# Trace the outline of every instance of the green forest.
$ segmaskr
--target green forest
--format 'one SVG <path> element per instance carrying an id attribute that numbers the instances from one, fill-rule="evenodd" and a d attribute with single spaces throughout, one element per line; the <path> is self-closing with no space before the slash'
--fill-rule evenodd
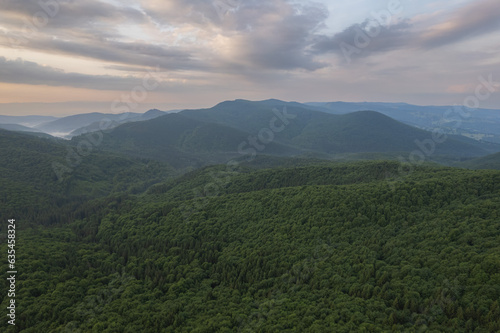
<path id="1" fill-rule="evenodd" d="M 206 167 L 179 176 L 161 163 L 116 156 L 114 161 L 97 153 L 89 157 L 87 170 L 74 172 L 63 184 L 33 174 L 32 189 L 11 183 L 1 194 L 21 204 L 30 199 L 22 191 L 39 198 L 36 211 L 7 211 L 2 218 L 16 218 L 18 227 L 16 242 L 17 258 L 16 327 L 0 320 L 0 330 L 4 332 L 396 332 L 499 332 L 500 325 L 500 172 L 493 170 L 470 170 L 431 165 L 408 169 L 394 161 L 337 162 L 300 159 L 260 159 L 231 168 L 224 165 Z M 98 183 L 107 191 L 97 191 L 85 198 L 70 196 L 88 186 L 99 189 Z M 42 201 L 41 190 L 55 194 Z M 3 166 L 4 172 L 15 172 L 15 167 Z M 3 294 L 2 308 L 6 310 L 8 298 Z M 7 253 L 7 244 L 2 240 L 1 253 Z M 6 262 L 2 261 L 2 271 L 8 271 Z"/>
<path id="2" fill-rule="evenodd" d="M 301 0 L 0 0 L 0 333 L 500 333 L 500 0 L 389 0 L 381 1 Z"/>

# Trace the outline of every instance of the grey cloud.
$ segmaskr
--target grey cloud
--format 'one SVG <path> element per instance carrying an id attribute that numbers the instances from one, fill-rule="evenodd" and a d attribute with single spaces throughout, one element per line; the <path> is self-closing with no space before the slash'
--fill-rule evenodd
<path id="1" fill-rule="evenodd" d="M 327 10 L 321 6 L 308 5 L 300 6 L 296 5 L 289 9 L 289 13 L 282 18 L 279 22 L 267 21 L 264 19 L 252 18 L 250 14 L 242 15 L 246 19 L 239 21 L 250 27 L 251 33 L 243 33 L 239 45 L 242 51 L 242 55 L 251 65 L 262 68 L 287 70 L 292 69 L 303 69 L 311 71 L 324 67 L 326 64 L 315 61 L 314 56 L 309 50 L 315 39 L 316 32 L 328 15 Z M 252 8 L 248 8 L 253 13 L 257 13 Z"/>
<path id="2" fill-rule="evenodd" d="M 334 53 L 342 57 L 344 56 L 343 47 L 348 54 L 353 50 L 351 61 L 358 57 L 364 57 L 376 52 L 386 52 L 401 48 L 411 44 L 415 37 L 415 33 L 408 21 L 404 21 L 388 26 L 382 26 L 372 21 L 367 20 L 361 24 L 355 24 L 332 36 L 322 36 L 317 39 L 313 47 L 315 54 Z"/>
<path id="3" fill-rule="evenodd" d="M 0 5 L 2 9 L 2 12 L 15 12 L 21 14 L 30 15 L 30 16 L 42 10 L 38 1 L 36 0 L 27 0 L 23 1 L 11 0 L 0 0 Z M 42 2 L 47 3 L 46 0 Z"/>
<path id="4" fill-rule="evenodd" d="M 367 20 L 360 24 L 354 24 L 342 31 L 331 36 L 319 36 L 312 48 L 315 54 L 334 53 L 343 59 L 348 54 L 349 61 L 363 58 L 378 52 L 387 52 L 399 49 L 415 49 L 419 48 L 430 49 L 436 48 L 462 41 L 472 37 L 492 32 L 500 29 L 500 21 L 498 17 L 500 10 L 500 3 L 496 0 L 482 0 L 473 2 L 453 12 L 443 21 L 431 25 L 427 22 L 420 23 L 420 28 L 413 24 L 408 19 L 388 26 L 378 25 L 380 32 L 369 29 L 378 27 L 374 20 Z"/>
<path id="5" fill-rule="evenodd" d="M 167 2 L 159 0 L 142 0 L 143 10 L 136 7 L 116 6 L 96 0 L 90 0 L 84 3 L 71 0 L 42 0 L 46 3 L 51 1 L 59 3 L 59 12 L 40 33 L 33 36 L 22 47 L 39 51 L 89 58 L 104 61 L 117 68 L 160 66 L 164 70 L 176 71 L 183 70 L 197 70 L 207 72 L 229 72 L 245 75 L 250 70 L 261 70 L 278 71 L 299 70 L 314 71 L 328 65 L 318 60 L 323 54 L 334 53 L 343 59 L 342 42 L 352 46 L 357 50 L 351 59 L 367 57 L 371 54 L 406 48 L 431 48 L 462 40 L 470 36 L 494 31 L 500 24 L 495 14 L 500 10 L 500 3 L 495 0 L 485 0 L 475 1 L 452 14 L 447 22 L 456 23 L 420 28 L 411 24 L 409 20 L 386 26 L 379 26 L 380 32 L 373 36 L 365 32 L 369 40 L 361 40 L 363 48 L 356 44 L 356 38 L 361 31 L 377 27 L 373 20 L 368 20 L 332 35 L 323 35 L 321 31 L 329 14 L 325 6 L 317 3 L 288 0 L 171 0 Z M 149 30 L 152 21 L 159 27 L 158 31 L 165 27 L 197 27 L 214 36 L 220 34 L 228 38 L 230 47 L 234 52 L 234 59 L 220 58 L 201 41 L 198 45 L 182 46 L 166 46 L 144 42 L 133 41 L 116 28 L 125 22 L 132 25 L 145 24 Z M 1 7 L 0 20 L 5 17 L 9 25 L 13 26 L 13 15 L 7 15 L 13 12 L 28 16 L 42 10 L 37 0 L 0 0 Z M 8 45 L 6 38 L 0 35 L 0 44 Z"/>
<path id="6" fill-rule="evenodd" d="M 186 24 L 198 26 L 205 30 L 215 31 L 230 37 L 236 45 L 238 56 L 237 62 L 243 63 L 251 68 L 284 70 L 301 69 L 312 71 L 325 66 L 325 64 L 315 61 L 314 56 L 309 50 L 314 41 L 317 30 L 322 27 L 328 15 L 328 9 L 321 4 L 313 3 L 300 4 L 285 0 L 217 0 L 213 1 L 191 0 L 184 1 L 178 0 L 170 1 L 168 10 L 163 10 L 156 0 L 142 1 L 147 14 L 161 25 L 176 24 Z"/>
<path id="7" fill-rule="evenodd" d="M 95 0 L 91 0 L 84 3 L 68 0 L 41 0 L 45 3 L 56 3 L 59 8 L 57 15 L 51 18 L 46 25 L 39 27 L 34 31 L 25 27 L 26 18 L 41 10 L 37 0 L 18 1 L 10 0 L 0 0 L 5 7 L 5 12 L 0 13 L 0 20 L 3 16 L 10 17 L 7 12 L 15 12 L 25 15 L 24 19 L 18 19 L 17 25 L 9 21 L 14 28 L 0 36 L 0 45 L 22 48 L 51 53 L 89 58 L 127 66 L 158 66 L 165 70 L 195 70 L 206 69 L 208 66 L 202 64 L 198 57 L 192 53 L 197 51 L 194 47 L 188 51 L 179 46 L 166 46 L 145 42 L 131 41 L 125 33 L 117 31 L 115 27 L 124 22 L 132 26 L 143 23 L 150 23 L 150 19 L 139 10 L 133 8 L 119 7 Z"/>
<path id="8" fill-rule="evenodd" d="M 19 24 L 26 22 L 26 18 L 36 24 L 37 20 L 42 20 L 42 17 L 49 18 L 44 26 L 44 29 L 76 27 L 80 28 L 93 26 L 97 21 L 101 22 L 114 23 L 127 20 L 137 23 L 147 22 L 147 18 L 142 12 L 136 9 L 128 7 L 116 7 L 110 4 L 96 0 L 89 0 L 84 2 L 71 0 L 25 0 L 21 1 L 15 0 L 0 0 L 0 6 L 2 9 L 2 16 L 7 16 L 6 13 L 10 12 L 14 12 L 21 15 Z M 37 14 L 41 14 L 38 19 Z"/>
<path id="9" fill-rule="evenodd" d="M 107 65 L 109 66 L 104 66 L 104 68 L 118 71 L 131 72 L 146 72 L 146 68 L 142 67 L 138 67 L 119 65 Z"/>
<path id="10" fill-rule="evenodd" d="M 218 59 L 209 49 L 204 49 L 201 43 L 187 51 L 180 47 L 167 47 L 137 42 L 122 42 L 128 38 L 114 29 L 122 19 L 134 24 L 154 21 L 160 27 L 172 25 L 179 27 L 184 25 L 195 26 L 213 33 L 225 34 L 237 44 L 238 62 L 252 68 L 276 70 L 303 69 L 313 71 L 326 65 L 314 59 L 315 55 L 310 51 L 316 37 L 316 33 L 328 16 L 327 8 L 319 4 L 307 3 L 302 5 L 284 0 L 217 0 L 213 1 L 197 0 L 173 0 L 167 3 L 156 0 L 143 1 L 144 11 L 125 7 L 115 7 L 109 4 L 94 0 L 83 3 L 69 0 L 42 0 L 56 2 L 60 5 L 59 12 L 40 32 L 26 38 L 21 30 L 11 32 L 6 36 L 22 42 L 20 47 L 53 53 L 61 53 L 111 62 L 127 66 L 146 66 L 159 65 L 162 69 L 175 70 L 225 71 L 233 60 Z M 28 0 L 22 3 L 14 0 L 0 0 L 7 11 L 14 11 L 28 16 L 41 9 L 37 0 Z"/>
<path id="11" fill-rule="evenodd" d="M 30 39 L 24 47 L 53 53 L 70 55 L 80 57 L 95 59 L 112 63 L 119 63 L 128 65 L 152 67 L 158 66 L 166 70 L 176 71 L 177 70 L 196 70 L 204 69 L 204 65 L 198 61 L 193 59 L 193 55 L 189 52 L 180 49 L 175 47 L 164 47 L 141 42 L 133 42 L 127 43 L 97 38 L 93 40 L 88 38 L 74 39 L 74 41 L 70 41 L 58 39 L 46 39 Z"/>
<path id="12" fill-rule="evenodd" d="M 395 66 L 390 68 L 386 68 L 381 70 L 376 70 L 372 72 L 376 75 L 379 76 L 395 77 L 402 74 L 403 73 L 413 73 L 421 69 L 421 66 L 417 66 L 413 65 L 407 66 L 397 65 Z"/>
<path id="13" fill-rule="evenodd" d="M 7 60 L 3 57 L 0 57 L 0 82 L 20 84 L 56 86 L 69 86 L 79 88 L 84 88 L 102 90 L 129 90 L 136 86 L 142 84 L 142 79 L 133 77 L 122 77 L 103 75 L 89 75 L 77 73 L 69 73 L 52 67 L 42 66 L 34 62 L 24 61 L 20 59 L 14 60 Z"/>
<path id="14" fill-rule="evenodd" d="M 434 27 L 422 35 L 420 43 L 424 48 L 434 48 L 439 47 L 464 40 L 476 36 L 500 30 L 500 20 L 499 16 L 500 10 L 500 2 L 497 0 L 482 0 L 478 1 L 473 1 L 469 4 L 457 10 L 447 21 L 448 25 Z"/>
<path id="15" fill-rule="evenodd" d="M 197 25 L 205 28 L 207 24 L 219 25 L 223 25 L 229 12 L 237 11 L 247 2 L 243 0 L 170 0 L 167 5 L 163 1 L 155 0 L 141 0 L 141 6 L 148 15 L 161 25 L 180 24 L 184 24 Z"/>

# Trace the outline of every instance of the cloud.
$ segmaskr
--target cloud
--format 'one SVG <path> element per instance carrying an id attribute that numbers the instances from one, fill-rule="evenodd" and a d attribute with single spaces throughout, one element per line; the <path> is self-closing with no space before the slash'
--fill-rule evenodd
<path id="1" fill-rule="evenodd" d="M 108 40 L 97 40 L 93 42 L 89 40 L 67 41 L 55 39 L 47 39 L 43 40 L 31 40 L 28 46 L 44 51 L 89 58 L 107 62 L 150 67 L 154 67 L 158 66 L 165 70 L 200 70 L 204 67 L 199 61 L 193 60 L 192 54 L 179 48 L 151 44 L 143 42 L 124 42 Z"/>
<path id="2" fill-rule="evenodd" d="M 131 7 L 115 6 L 103 2 L 92 0 L 83 3 L 66 0 L 48 0 L 39 2 L 52 4 L 49 10 L 44 11 L 37 0 L 30 0 L 22 2 L 10 0 L 0 0 L 5 7 L 0 14 L 0 19 L 7 18 L 1 23 L 9 29 L 0 35 L 0 45 L 47 53 L 72 56 L 91 59 L 116 65 L 155 67 L 158 66 L 165 70 L 199 70 L 206 69 L 199 60 L 194 60 L 198 48 L 190 48 L 177 45 L 166 45 L 159 35 L 150 34 L 158 41 L 140 40 L 132 34 L 147 36 L 151 35 L 141 30 L 152 29 L 150 20 L 141 10 Z M 36 13 L 50 11 L 57 13 L 42 22 L 36 20 Z"/>
<path id="3" fill-rule="evenodd" d="M 0 33 L 0 44 L 7 47 L 13 47 L 56 54 L 63 54 L 109 62 L 153 67 L 158 65 L 166 69 L 185 69 L 201 66 L 192 64 L 191 51 L 187 51 L 180 46 L 168 46 L 163 43 L 140 40 L 132 34 L 145 36 L 149 35 L 142 30 L 150 29 L 151 21 L 140 9 L 124 6 L 115 6 L 101 1 L 93 0 L 82 2 L 67 0 L 29 0 L 25 1 L 1 0 L 2 8 L 0 19 L 6 28 L 3 37 Z"/>
<path id="4" fill-rule="evenodd" d="M 216 26 L 226 26 L 231 19 L 228 14 L 238 12 L 251 1 L 237 0 L 171 0 L 167 1 L 161 0 L 140 0 L 139 2 L 141 7 L 145 13 L 161 26 L 184 25 L 196 26 L 202 29 L 212 28 Z"/>
<path id="5" fill-rule="evenodd" d="M 68 73 L 59 69 L 47 66 L 43 66 L 36 63 L 20 59 L 14 60 L 8 60 L 4 57 L 0 57 L 0 82 L 7 83 L 36 85 L 59 86 L 64 86 L 102 90 L 129 90 L 138 85 L 142 85 L 143 79 L 129 76 L 125 77 L 121 77 L 105 75 L 89 75 L 78 73 Z"/>
<path id="6" fill-rule="evenodd" d="M 0 13 L 0 19 L 5 18 L 2 24 L 8 28 L 2 36 L 0 28 L 0 45 L 47 53 L 58 54 L 87 58 L 116 65 L 154 67 L 158 66 L 165 70 L 175 71 L 188 70 L 200 70 L 210 72 L 216 63 L 205 60 L 212 57 L 212 51 L 196 40 L 193 41 L 178 28 L 174 28 L 174 33 L 164 34 L 141 9 L 117 6 L 94 0 L 83 3 L 66 0 L 47 0 L 46 2 L 55 3 L 57 7 L 49 7 L 58 13 L 41 24 L 33 16 L 38 12 L 44 12 L 36 0 L 22 1 L 0 0 L 6 9 Z"/>
<path id="7" fill-rule="evenodd" d="M 387 26 L 383 26 L 371 20 L 367 20 L 360 24 L 355 24 L 350 26 L 344 30 L 331 36 L 320 36 L 312 48 L 316 54 L 329 53 L 334 53 L 343 58 L 347 54 L 352 55 L 351 60 L 355 57 L 365 57 L 377 52 L 387 52 L 405 47 L 415 38 L 415 33 L 412 29 L 412 25 L 406 20 Z"/>
<path id="8" fill-rule="evenodd" d="M 126 22 L 138 24 L 146 22 L 147 18 L 141 11 L 133 7 L 121 6 L 114 6 L 108 3 L 96 0 L 90 0 L 82 2 L 71 0 L 0 0 L 0 6 L 2 10 L 1 16 L 11 18 L 11 23 L 13 17 L 17 18 L 17 23 L 24 24 L 28 20 L 37 25 L 43 25 L 45 29 L 56 28 L 66 28 L 71 27 L 80 29 L 86 27 L 92 27 L 96 24 L 106 23 L 110 25 L 122 22 Z"/>
<path id="9" fill-rule="evenodd" d="M 315 54 L 335 53 L 341 58 L 347 57 L 349 61 L 363 58 L 379 53 L 389 52 L 400 49 L 411 50 L 420 53 L 419 49 L 432 49 L 441 47 L 466 40 L 472 37 L 487 34 L 500 29 L 500 21 L 497 16 L 500 11 L 500 3 L 496 0 L 483 0 L 472 2 L 449 13 L 440 13 L 440 15 L 425 15 L 412 19 L 400 20 L 384 26 L 373 19 L 368 19 L 359 24 L 353 24 L 342 31 L 330 36 L 323 35 L 319 37 L 313 47 Z"/>
<path id="10" fill-rule="evenodd" d="M 259 68 L 284 70 L 301 69 L 313 71 L 327 65 L 314 59 L 314 55 L 310 50 L 316 38 L 318 30 L 328 15 L 326 10 L 323 6 L 311 4 L 305 5 L 294 5 L 281 1 L 272 1 L 267 3 L 268 9 L 267 14 L 258 14 L 258 8 L 247 5 L 246 9 L 241 13 L 239 22 L 240 27 L 244 24 L 248 28 L 233 38 L 233 46 L 236 50 L 236 56 L 250 66 Z M 253 2 L 253 6 L 258 5 Z"/>
<path id="11" fill-rule="evenodd" d="M 238 0 L 217 0 L 213 1 L 191 0 L 184 1 L 178 0 L 169 1 L 167 5 L 162 1 L 152 0 L 141 1 L 147 14 L 162 27 L 174 24 L 195 26 L 202 30 L 200 36 L 217 39 L 221 38 L 225 40 L 224 48 L 227 52 L 223 54 L 214 49 L 214 54 L 220 54 L 220 58 L 215 60 L 222 69 L 227 66 L 233 70 L 243 67 L 268 70 L 286 70 L 301 69 L 313 71 L 326 65 L 317 61 L 309 49 L 313 43 L 317 32 L 322 26 L 328 15 L 328 11 L 325 6 L 317 3 L 309 3 L 301 4 L 284 0 L 250 0 L 246 1 Z"/>
<path id="12" fill-rule="evenodd" d="M 429 48 L 435 48 L 465 40 L 477 36 L 493 32 L 500 29 L 500 20 L 498 15 L 500 12 L 500 2 L 497 0 L 481 0 L 479 1 L 473 1 L 469 4 L 460 8 L 454 12 L 444 21 L 435 25 L 424 31 L 419 42 L 422 47 Z"/>
<path id="13" fill-rule="evenodd" d="M 160 66 L 163 70 L 178 71 L 199 71 L 247 76 L 248 71 L 286 71 L 297 70 L 314 71 L 331 65 L 317 56 L 334 50 L 338 52 L 338 41 L 351 38 L 355 31 L 355 25 L 331 37 L 320 34 L 330 13 L 324 4 L 309 2 L 300 3 L 290 0 L 172 0 L 168 1 L 152 0 L 139 1 L 140 6 L 116 5 L 95 0 L 82 3 L 70 0 L 44 0 L 48 3 L 57 3 L 57 14 L 50 18 L 46 24 L 33 33 L 27 35 L 20 16 L 18 24 L 7 23 L 14 27 L 7 36 L 0 37 L 0 44 L 8 45 L 9 37 L 23 41 L 18 47 L 49 53 L 82 57 L 107 62 L 112 66 Z M 407 27 L 401 24 L 390 27 L 375 40 L 366 51 L 382 51 L 397 47 Z M 20 14 L 25 19 L 42 10 L 37 0 L 28 0 L 22 3 L 14 0 L 1 0 L 7 12 Z M 131 27 L 144 33 L 131 33 Z M 151 40 L 141 40 L 141 36 L 146 36 Z M 12 15 L 0 14 L 8 18 L 12 19 Z"/>
<path id="14" fill-rule="evenodd" d="M 346 4 L 338 14 L 331 17 L 325 5 L 332 3 L 325 0 L 321 3 L 291 0 L 91 0 L 84 2 L 73 0 L 41 0 L 45 3 L 58 3 L 58 13 L 32 31 L 24 27 L 27 20 L 33 22 L 35 14 L 43 10 L 38 0 L 0 0 L 0 47 L 8 60 L 0 57 L 0 82 L 34 84 L 41 91 L 41 85 L 64 86 L 102 90 L 128 90 L 141 82 L 139 76 L 149 68 L 158 66 L 169 74 L 164 83 L 171 79 L 172 88 L 160 90 L 163 98 L 190 99 L 194 94 L 198 101 L 203 94 L 223 98 L 256 97 L 261 91 L 295 97 L 296 93 L 306 93 L 311 96 L 329 96 L 335 90 L 353 99 L 354 95 L 371 96 L 395 94 L 405 89 L 406 93 L 443 90 L 458 91 L 456 85 L 465 84 L 480 71 L 491 72 L 498 64 L 498 44 L 477 38 L 499 29 L 494 13 L 499 13 L 497 1 L 487 0 L 467 1 L 464 6 L 443 4 L 437 7 L 425 7 L 419 3 L 405 10 L 406 18 L 393 17 L 389 23 L 376 25 L 374 17 L 362 18 L 363 13 L 380 13 L 379 5 L 364 0 Z M 357 61 L 350 66 L 340 66 L 345 58 L 341 43 L 348 44 L 357 49 L 350 59 Z M 440 48 L 453 43 L 468 42 L 470 38 L 478 46 L 465 51 L 462 43 L 460 48 Z M 64 62 L 64 57 L 82 59 L 82 71 L 73 69 L 77 61 Z M 344 25 L 341 31 L 331 31 L 332 22 L 337 19 Z M 26 41 L 15 48 L 8 37 L 15 37 Z M 102 67 L 102 75 L 84 74 Z M 419 11 L 435 11 L 416 15 L 415 7 Z M 358 39 L 361 31 L 369 40 Z M 362 7 L 352 15 L 345 10 L 356 10 Z M 24 60 L 13 60 L 21 54 Z M 42 66 L 47 61 L 52 67 Z"/>

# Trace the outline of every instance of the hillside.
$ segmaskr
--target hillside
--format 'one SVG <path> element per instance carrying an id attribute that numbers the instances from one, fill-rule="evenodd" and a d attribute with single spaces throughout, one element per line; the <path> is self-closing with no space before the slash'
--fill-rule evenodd
<path id="1" fill-rule="evenodd" d="M 362 162 L 252 171 L 246 167 L 229 171 L 224 166 L 212 167 L 186 175 L 147 195 L 109 200 L 70 225 L 28 231 L 19 234 L 24 249 L 19 259 L 23 264 L 18 301 L 18 328 L 24 332 L 54 331 L 145 332 L 331 332 L 372 331 L 497 332 L 500 328 L 500 244 L 497 207 L 500 202 L 500 172 L 421 167 L 414 170 L 401 181 L 386 178 L 401 167 L 396 162 Z M 196 189 L 218 180 L 220 192 L 192 197 Z M 8 329 L 2 320 L 0 327 Z"/>
<path id="2" fill-rule="evenodd" d="M 166 162 L 177 168 L 186 168 L 226 162 L 231 159 L 244 157 L 250 159 L 259 154 L 278 156 L 298 156 L 328 159 L 349 158 L 348 154 L 359 154 L 359 156 L 391 156 L 395 159 L 402 154 L 407 158 L 410 153 L 420 149 L 425 149 L 426 159 L 447 163 L 451 161 L 486 155 L 500 150 L 500 146 L 482 143 L 467 138 L 449 135 L 442 143 L 434 143 L 432 148 L 420 146 L 434 138 L 432 133 L 403 124 L 379 113 L 371 111 L 365 111 L 342 115 L 334 115 L 290 105 L 285 111 L 257 102 L 238 100 L 221 103 L 209 109 L 195 110 L 186 110 L 176 114 L 170 114 L 148 121 L 119 126 L 104 138 L 103 148 L 135 156 L 151 158 Z"/>
<path id="3" fill-rule="evenodd" d="M 495 153 L 497 154 L 493 154 L 478 158 L 469 160 L 461 163 L 458 166 L 467 168 L 472 169 L 491 169 L 500 170 L 500 153 Z"/>
<path id="4" fill-rule="evenodd" d="M 2 206 L 0 213 L 0 218 L 6 219 L 10 216 L 17 216 L 24 219 L 23 225 L 49 224 L 58 221 L 67 221 L 68 216 L 74 211 L 75 207 L 91 199 L 107 196 L 111 194 L 133 191 L 137 192 L 142 191 L 151 185 L 164 179 L 173 174 L 172 170 L 161 163 L 134 159 L 114 153 L 103 153 L 95 152 L 81 159 L 81 163 L 75 166 L 68 164 L 68 153 L 72 148 L 63 140 L 37 138 L 29 135 L 0 130 L 0 154 L 2 162 L 0 166 L 0 202 Z M 57 172 L 58 168 L 65 170 L 60 180 Z M 1 225 L 2 231 L 5 225 Z"/>
<path id="5" fill-rule="evenodd" d="M 26 132 L 41 132 L 33 128 L 32 130 L 32 128 L 17 124 L 0 124 L 0 129 L 9 130 L 9 131 Z"/>
<path id="6" fill-rule="evenodd" d="M 121 124 L 130 122 L 143 121 L 147 120 L 154 119 L 163 115 L 167 114 L 167 112 L 162 111 L 155 109 L 153 109 L 148 111 L 143 114 L 136 114 L 130 113 L 126 114 L 114 115 L 110 117 L 108 114 L 102 124 L 103 119 L 99 119 L 99 121 L 95 121 L 88 125 L 78 127 L 74 130 L 69 133 L 66 137 L 70 138 L 92 132 L 101 131 L 104 127 L 107 131 L 118 126 Z"/>
<path id="7" fill-rule="evenodd" d="M 99 123 L 104 120 L 108 123 L 119 123 L 124 121 L 122 120 L 133 118 L 141 115 L 137 113 L 109 114 L 106 114 L 95 112 L 93 113 L 73 115 L 57 119 L 53 121 L 36 126 L 35 128 L 46 133 L 57 136 L 65 136 L 78 129 L 95 123 Z"/>
<path id="8" fill-rule="evenodd" d="M 32 128 L 33 127 L 41 124 L 50 122 L 58 119 L 57 117 L 49 116 L 12 116 L 0 115 L 0 124 L 16 124 Z"/>
<path id="9" fill-rule="evenodd" d="M 480 109 L 467 111 L 468 117 L 460 117 L 458 112 L 453 111 L 450 115 L 450 110 L 455 110 L 456 106 L 421 106 L 404 103 L 372 103 L 368 102 L 360 103 L 336 102 L 329 102 L 327 103 L 306 103 L 307 106 L 329 113 L 338 114 L 342 114 L 365 110 L 373 110 L 410 125 L 425 129 L 431 130 L 438 127 L 446 133 L 459 134 L 468 137 L 472 137 L 490 142 L 500 143 L 500 121 L 499 110 L 491 109 Z"/>
<path id="10" fill-rule="evenodd" d="M 432 138 L 432 133 L 409 126 L 376 112 L 363 111 L 340 115 L 327 114 L 302 107 L 297 103 L 284 103 L 287 107 L 287 113 L 296 118 L 286 119 L 289 123 L 283 131 L 276 134 L 276 142 L 292 144 L 301 148 L 329 154 L 365 152 L 410 152 L 418 148 L 414 140 L 421 141 Z M 253 102 L 242 100 L 222 102 L 211 109 L 185 111 L 181 113 L 192 118 L 215 122 L 223 124 L 253 133 L 258 133 L 263 128 L 269 127 L 269 123 L 276 115 L 271 109 L 283 106 L 283 102 L 274 100 L 259 102 Z M 499 150 L 500 146 L 484 144 L 463 137 L 450 135 L 444 143 L 436 145 L 435 155 L 449 155 L 462 157 L 483 155 L 490 151 Z M 278 110 L 283 113 L 282 107 Z"/>
<path id="11" fill-rule="evenodd" d="M 188 118 L 182 113 L 170 114 L 152 120 L 121 125 L 105 136 L 102 146 L 104 150 L 116 151 L 133 156 L 154 159 L 165 162 L 179 169 L 199 167 L 204 165 L 222 163 L 242 155 L 237 151 L 240 143 L 247 141 L 250 134 L 237 129 L 220 124 Z M 275 143 L 271 143 L 265 147 L 265 153 L 280 156 L 287 155 L 300 154 L 302 150 Z M 72 140 L 77 143 L 81 138 L 77 137 Z"/>

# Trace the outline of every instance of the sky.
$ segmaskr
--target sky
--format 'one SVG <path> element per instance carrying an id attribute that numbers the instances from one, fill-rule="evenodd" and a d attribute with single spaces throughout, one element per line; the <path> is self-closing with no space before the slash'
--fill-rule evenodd
<path id="1" fill-rule="evenodd" d="M 119 113 L 128 111 L 144 112 L 152 108 L 164 110 L 210 107 L 222 101 L 238 99 L 261 100 L 272 98 L 301 102 L 403 102 L 420 105 L 460 105 L 469 96 L 473 96 L 482 77 L 490 80 L 496 91 L 480 101 L 480 108 L 500 108 L 500 29 L 500 0 L 454 0 L 450 1 L 404 0 L 299 1 L 294 0 L 102 0 L 0 0 L 0 115 L 42 114 L 58 116 L 90 112 Z"/>

